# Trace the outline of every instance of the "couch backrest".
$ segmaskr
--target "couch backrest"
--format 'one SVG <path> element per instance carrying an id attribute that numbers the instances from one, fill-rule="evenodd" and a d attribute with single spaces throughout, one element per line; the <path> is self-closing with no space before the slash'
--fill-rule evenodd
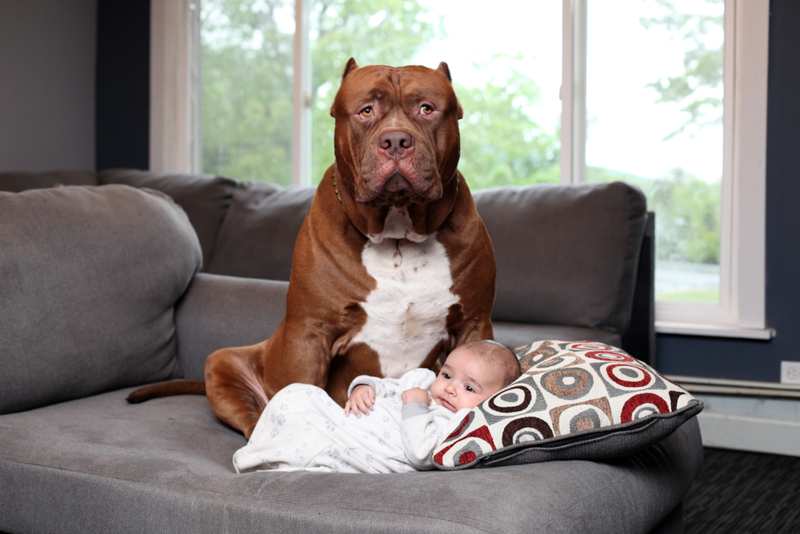
<path id="1" fill-rule="evenodd" d="M 311 206 L 316 189 L 312 187 L 296 187 L 282 188 L 273 184 L 253 182 L 242 182 L 235 189 L 232 202 L 219 232 L 210 262 L 205 270 L 213 274 L 288 281 L 291 271 L 294 246 L 304 219 Z"/>
<path id="2" fill-rule="evenodd" d="M 589 184 L 566 186 L 543 184 L 521 187 L 509 187 L 473 192 L 478 210 L 494 243 L 498 265 L 497 296 L 493 313 L 493 320 L 525 323 L 570 325 L 591 328 L 602 328 L 624 335 L 630 320 L 638 257 L 646 221 L 646 199 L 637 188 L 619 182 L 611 184 Z M 315 187 L 284 187 L 258 182 L 241 182 L 209 175 L 161 174 L 138 171 L 115 170 L 98 173 L 98 183 L 120 183 L 156 189 L 171 195 L 187 212 L 202 244 L 205 272 L 225 275 L 288 281 L 291 268 L 294 243 L 313 198 Z M 54 183 L 80 183 L 92 177 L 90 173 L 0 173 L 0 190 L 19 187 L 23 180 L 31 187 L 48 187 Z"/>
<path id="3" fill-rule="evenodd" d="M 569 325 L 605 329 L 623 334 L 630 320 L 637 265 L 646 222 L 646 200 L 640 189 L 618 182 L 611 184 L 587 184 L 570 186 L 544 185 L 500 188 L 474 192 L 476 205 L 494 243 L 498 265 L 497 294 L 493 315 L 494 320 L 527 323 Z M 295 239 L 313 199 L 315 188 L 281 188 L 272 184 L 244 182 L 238 185 L 218 236 L 207 272 L 235 276 L 281 280 L 289 280 Z"/>
<path id="4" fill-rule="evenodd" d="M 10 413 L 106 391 L 166 379 L 175 371 L 177 363 L 174 318 L 174 306 L 201 265 L 201 253 L 198 239 L 185 213 L 166 194 L 118 185 L 94 187 L 69 187 L 31 190 L 20 193 L 0 193 L 0 387 L 0 413 Z"/>
<path id="5" fill-rule="evenodd" d="M 0 172 L 0 191 L 12 192 L 16 193 L 31 189 L 47 188 L 51 188 L 55 186 L 94 186 L 99 185 L 98 177 L 94 171 L 51 171 L 49 172 Z"/>
<path id="6" fill-rule="evenodd" d="M 476 205 L 494 244 L 497 263 L 497 290 L 492 320 L 524 323 L 569 325 L 605 329 L 624 334 L 630 319 L 637 265 L 647 218 L 645 197 L 639 189 L 620 182 L 606 184 L 586 184 L 565 186 L 544 184 L 522 187 L 505 187 L 474 192 Z"/>
<path id="7" fill-rule="evenodd" d="M 170 174 L 131 170 L 107 170 L 98 173 L 98 181 L 100 185 L 113 184 L 122 184 L 140 188 L 151 188 L 165 193 L 174 199 L 177 204 L 183 208 L 198 236 L 203 253 L 203 264 L 206 271 L 211 259 L 211 255 L 217 239 L 220 228 L 232 201 L 237 182 L 229 178 L 202 174 Z"/>

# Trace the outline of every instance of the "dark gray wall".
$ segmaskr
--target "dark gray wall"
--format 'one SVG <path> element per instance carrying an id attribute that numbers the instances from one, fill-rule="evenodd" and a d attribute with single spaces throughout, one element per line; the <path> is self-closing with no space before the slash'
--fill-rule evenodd
<path id="1" fill-rule="evenodd" d="M 800 64 L 800 3 L 796 0 L 771 0 L 768 108 L 767 193 L 767 288 L 766 299 L 767 325 L 777 330 L 778 336 L 769 342 L 667 335 L 659 335 L 657 343 L 659 367 L 663 372 L 673 374 L 768 381 L 779 381 L 780 360 L 800 360 L 800 254 L 800 207 Z M 97 129 L 97 167 L 147 167 L 149 84 L 149 0 L 121 1 L 99 0 L 98 18 Z"/>
<path id="2" fill-rule="evenodd" d="M 94 168 L 95 150 L 94 140 L 96 23 L 97 0 L 1 0 L 0 5 L 0 124 L 0 171 L 88 170 Z"/>

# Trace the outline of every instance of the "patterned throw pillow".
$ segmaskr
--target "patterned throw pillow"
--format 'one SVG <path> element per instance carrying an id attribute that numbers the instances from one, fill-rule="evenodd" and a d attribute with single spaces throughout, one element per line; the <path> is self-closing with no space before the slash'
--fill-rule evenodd
<path id="1" fill-rule="evenodd" d="M 456 429 L 434 452 L 434 464 L 441 469 L 458 469 L 475 466 L 511 465 L 552 460 L 614 458 L 641 450 L 663 439 L 703 409 L 703 404 L 679 386 L 618 348 L 595 342 L 551 341 L 537 342 L 515 350 L 521 364 L 523 374 L 518 380 L 480 404 L 463 419 Z"/>

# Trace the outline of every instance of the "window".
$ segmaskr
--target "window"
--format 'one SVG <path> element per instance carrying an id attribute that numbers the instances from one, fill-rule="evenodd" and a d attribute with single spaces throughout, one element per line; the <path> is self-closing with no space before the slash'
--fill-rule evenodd
<path id="1" fill-rule="evenodd" d="M 594 0 L 533 1 L 501 0 L 493 8 L 452 0 L 203 0 L 198 30 L 187 32 L 202 44 L 202 73 L 194 87 L 201 87 L 202 109 L 197 161 L 203 171 L 284 184 L 316 183 L 332 160 L 333 122 L 327 114 L 346 60 L 352 55 L 362 64 L 423 64 L 435 67 L 441 59 L 448 61 L 466 114 L 462 124 L 462 170 L 473 188 L 526 183 L 625 180 L 642 187 L 658 216 L 657 314 L 659 331 L 764 338 L 771 334 L 764 327 L 764 182 L 768 0 L 620 0 L 611 4 Z"/>
<path id="2" fill-rule="evenodd" d="M 459 0 L 370 0 L 352 1 L 310 0 L 297 6 L 290 0 L 252 1 L 204 0 L 202 6 L 202 162 L 204 171 L 280 183 L 316 183 L 333 160 L 333 123 L 329 111 L 347 59 L 354 56 L 360 64 L 427 64 L 434 67 L 446 59 L 455 77 L 456 90 L 468 114 L 462 123 L 464 150 L 474 156 L 462 160 L 462 171 L 469 176 L 472 188 L 558 180 L 561 57 L 559 52 L 561 8 L 556 2 L 542 3 L 534 9 L 528 0 L 504 0 L 507 10 L 536 16 L 509 18 L 506 11 L 495 10 L 484 13 L 463 9 Z M 491 49 L 472 30 L 479 23 L 486 28 L 495 28 Z"/>
<path id="3" fill-rule="evenodd" d="M 657 262 L 657 329 L 661 332 L 769 339 L 772 331 L 764 328 L 764 241 L 768 1 L 718 0 L 620 0 L 611 12 L 606 4 L 581 0 L 564 1 L 564 111 L 562 117 L 562 181 L 599 181 L 621 178 L 641 186 L 649 196 L 649 207 L 656 210 Z"/>
<path id="4" fill-rule="evenodd" d="M 585 74 L 585 148 L 582 153 L 584 164 L 574 168 L 575 179 L 592 182 L 622 180 L 636 184 L 647 194 L 649 207 L 656 212 L 657 265 L 656 300 L 718 303 L 727 297 L 720 289 L 720 244 L 724 133 L 723 118 L 724 85 L 724 4 L 723 0 L 661 2 L 634 0 L 617 0 L 612 11 L 597 2 L 586 3 Z"/>

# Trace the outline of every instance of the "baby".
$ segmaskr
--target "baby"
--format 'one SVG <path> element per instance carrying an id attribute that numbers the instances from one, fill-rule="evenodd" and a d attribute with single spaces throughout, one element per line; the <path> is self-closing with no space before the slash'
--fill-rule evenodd
<path id="1" fill-rule="evenodd" d="M 454 413 L 465 408 L 472 409 L 481 402 L 513 381 L 521 375 L 517 357 L 508 349 L 495 341 L 473 341 L 457 348 L 449 355 L 440 372 L 430 387 L 430 394 L 422 388 L 417 387 L 401 392 L 405 411 L 417 412 L 422 408 L 426 408 L 431 400 L 437 405 L 442 406 Z M 376 384 L 382 379 L 362 376 L 355 379 L 349 388 L 350 396 L 345 406 L 345 414 L 355 413 L 359 418 L 362 413 L 368 415 L 374 405 Z M 406 404 L 422 403 L 422 407 L 409 406 L 407 411 Z"/>
<path id="2" fill-rule="evenodd" d="M 321 388 L 305 384 L 292 384 L 276 394 L 262 414 L 248 444 L 234 454 L 233 462 L 237 471 L 270 469 L 383 473 L 412 471 L 433 468 L 431 453 L 451 432 L 469 410 L 513 381 L 520 375 L 518 360 L 509 349 L 494 341 L 474 341 L 456 348 L 448 357 L 438 375 L 426 369 L 415 369 L 396 379 L 359 376 L 350 385 L 350 395 L 343 412 Z"/>

